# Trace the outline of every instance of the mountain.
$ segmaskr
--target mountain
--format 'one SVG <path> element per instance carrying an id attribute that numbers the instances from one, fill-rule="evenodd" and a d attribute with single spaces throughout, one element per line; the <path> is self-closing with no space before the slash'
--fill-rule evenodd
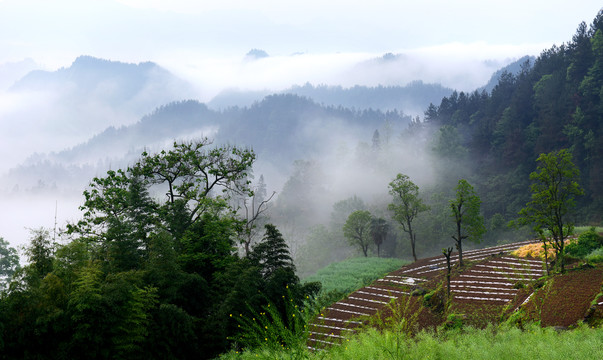
<path id="1" fill-rule="evenodd" d="M 80 56 L 67 68 L 63 68 L 53 71 L 36 70 L 29 73 L 13 85 L 10 90 L 14 92 L 31 91 L 64 91 L 63 97 L 74 97 L 79 100 L 93 97 L 96 101 L 109 106 L 120 107 L 128 103 L 133 103 L 148 111 L 148 106 L 155 107 L 162 104 L 182 98 L 184 92 L 191 91 L 190 85 L 174 76 L 166 70 L 151 61 L 137 64 L 125 63 L 101 59 L 88 56 Z"/>
<path id="2" fill-rule="evenodd" d="M 6 90 L 10 87 L 17 81 L 30 72 L 40 68 L 40 67 L 32 58 L 28 58 L 18 62 L 12 62 L 8 63 L 0 64 L 0 91 Z"/>
<path id="3" fill-rule="evenodd" d="M 193 97 L 194 93 L 191 85 L 175 76 L 155 63 L 147 62 L 136 64 L 105 60 L 87 56 L 80 56 L 68 67 L 53 71 L 35 70 L 30 72 L 11 86 L 9 90 L 12 94 L 28 97 L 28 105 L 15 114 L 15 118 L 31 118 L 31 125 L 48 132 L 50 136 L 67 134 L 81 141 L 88 138 L 110 126 L 119 126 L 136 122 L 145 114 L 162 105 L 174 101 Z"/>
<path id="4" fill-rule="evenodd" d="M 12 169 L 2 180 L 5 188 L 10 189 L 19 183 L 22 189 L 35 188 L 39 182 L 51 184 L 62 178 L 59 183 L 75 185 L 85 183 L 95 174 L 102 173 L 110 167 L 126 166 L 137 158 L 144 149 L 156 151 L 170 145 L 176 139 L 188 139 L 205 136 L 211 138 L 218 144 L 228 143 L 253 148 L 259 159 L 279 167 L 287 167 L 297 159 L 319 156 L 326 149 L 347 141 L 352 148 L 360 138 L 369 141 L 374 131 L 384 126 L 386 119 L 390 124 L 392 133 L 402 131 L 412 119 L 408 115 L 395 111 L 384 112 L 377 110 L 352 110 L 340 107 L 330 107 L 318 104 L 310 99 L 290 94 L 279 94 L 269 96 L 249 107 L 228 109 L 223 111 L 210 110 L 206 105 L 194 100 L 174 102 L 160 107 L 130 126 L 110 127 L 86 141 L 62 151 L 34 155 L 21 165 Z"/>
<path id="5" fill-rule="evenodd" d="M 308 83 L 301 86 L 294 86 L 278 93 L 281 94 L 292 94 L 309 98 L 316 102 L 327 106 L 342 107 L 360 110 L 369 109 L 375 109 L 383 111 L 397 110 L 410 114 L 422 114 L 423 110 L 431 103 L 437 103 L 445 96 L 449 96 L 454 89 L 447 88 L 439 84 L 427 84 L 417 80 L 403 86 L 377 86 L 373 87 L 357 85 L 347 88 L 341 86 L 315 85 Z M 222 109 L 235 106 L 248 106 L 270 94 L 270 91 L 243 91 L 231 89 L 224 91 L 213 98 L 208 104 L 211 108 Z"/>
<path id="6" fill-rule="evenodd" d="M 580 182 L 586 194 L 578 199 L 578 221 L 585 223 L 599 223 L 603 218 L 603 130 L 601 123 L 603 112 L 603 99 L 601 91 L 603 87 L 603 9 L 589 26 L 582 22 L 569 43 L 545 50 L 530 66 L 521 66 L 519 73 L 504 70 L 490 93 L 455 93 L 442 99 L 439 106 L 430 107 L 426 113 L 426 122 L 441 129 L 438 140 L 442 144 L 440 154 L 457 165 L 448 176 L 473 178 L 480 188 L 484 205 L 483 211 L 488 216 L 499 214 L 509 219 L 513 218 L 530 198 L 530 173 L 536 169 L 537 160 L 541 154 L 567 149 L 573 154 L 573 162 L 580 171 Z"/>
<path id="7" fill-rule="evenodd" d="M 531 67 L 536 59 L 536 57 L 532 56 L 525 56 L 521 58 L 498 70 L 494 73 L 488 82 L 484 87 L 480 88 L 490 93 L 498 83 L 504 73 L 509 73 L 515 75 L 519 74 L 521 71 L 523 66 Z"/>

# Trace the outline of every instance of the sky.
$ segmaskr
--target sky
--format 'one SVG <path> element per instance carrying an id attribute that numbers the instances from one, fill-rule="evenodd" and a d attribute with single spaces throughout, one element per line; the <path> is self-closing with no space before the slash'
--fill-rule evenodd
<path id="1" fill-rule="evenodd" d="M 0 64 L 30 58 L 50 69 L 67 66 L 79 55 L 84 54 L 115 60 L 135 62 L 143 61 L 192 60 L 202 57 L 219 58 L 240 57 L 253 48 L 260 48 L 272 55 L 284 56 L 296 53 L 325 54 L 378 54 L 444 46 L 452 44 L 463 45 L 473 44 L 477 54 L 498 56 L 497 49 L 513 50 L 513 54 L 526 53 L 538 54 L 543 49 L 569 40 L 581 21 L 590 23 L 601 7 L 601 2 L 596 0 L 567 1 L 563 0 L 515 0 L 497 1 L 475 0 L 373 0 L 369 1 L 313 0 L 294 1 L 252 0 L 0 0 Z"/>

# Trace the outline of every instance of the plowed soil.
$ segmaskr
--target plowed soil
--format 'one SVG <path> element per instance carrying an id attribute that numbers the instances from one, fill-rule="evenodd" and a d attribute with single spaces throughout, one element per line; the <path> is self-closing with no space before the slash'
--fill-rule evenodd
<path id="1" fill-rule="evenodd" d="M 590 307 L 592 302 L 601 289 L 603 281 L 603 269 L 599 268 L 578 268 L 569 271 L 563 275 L 557 275 L 542 288 L 538 289 L 529 303 L 526 305 L 525 310 L 530 319 L 537 320 L 539 316 L 542 326 L 550 326 L 569 327 L 576 324 L 580 320 L 584 319 Z"/>
<path id="2" fill-rule="evenodd" d="M 590 316 L 599 324 L 603 315 L 603 297 L 591 304 L 602 290 L 603 280 L 603 266 L 570 269 L 566 274 L 554 276 L 546 281 L 539 280 L 545 273 L 541 260 L 511 256 L 510 252 L 530 242 L 522 242 L 462 253 L 466 264 L 462 269 L 455 265 L 452 270 L 449 302 L 446 275 L 446 264 L 442 256 L 420 260 L 395 271 L 367 286 L 356 291 L 324 310 L 310 326 L 311 334 L 308 346 L 314 349 L 340 343 L 347 335 L 367 326 L 373 326 L 378 328 L 391 326 L 392 322 L 405 322 L 410 333 L 423 329 L 433 329 L 445 323 L 447 314 L 453 313 L 462 319 L 464 325 L 484 327 L 491 323 L 497 323 L 516 311 L 523 310 L 526 320 L 540 321 L 542 326 L 570 327 Z M 457 265 L 458 258 L 453 255 L 452 264 Z"/>

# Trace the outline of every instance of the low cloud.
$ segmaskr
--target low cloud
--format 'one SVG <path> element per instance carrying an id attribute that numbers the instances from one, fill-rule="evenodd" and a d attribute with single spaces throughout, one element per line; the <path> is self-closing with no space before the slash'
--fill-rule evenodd
<path id="1" fill-rule="evenodd" d="M 394 59 L 383 59 L 384 53 L 338 53 L 316 54 L 310 53 L 277 55 L 251 60 L 242 55 L 235 57 L 211 57 L 196 53 L 188 52 L 158 58 L 159 63 L 196 86 L 200 101 L 209 101 L 220 92 L 226 89 L 280 91 L 295 85 L 302 85 L 308 82 L 315 85 L 340 85 L 344 87 L 352 87 L 356 85 L 373 86 L 403 86 L 417 79 L 427 83 L 437 83 L 462 91 L 472 91 L 484 85 L 496 70 L 525 55 L 538 55 L 546 45 L 495 46 L 482 43 L 462 44 L 458 42 L 444 45 L 413 49 L 402 49 L 392 53 Z"/>

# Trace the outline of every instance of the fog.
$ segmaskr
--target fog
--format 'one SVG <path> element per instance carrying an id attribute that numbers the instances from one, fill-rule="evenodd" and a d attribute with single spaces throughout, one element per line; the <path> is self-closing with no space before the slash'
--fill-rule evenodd
<path id="1" fill-rule="evenodd" d="M 156 59 L 156 63 L 170 72 L 173 78 L 162 78 L 142 84 L 133 96 L 118 98 L 115 94 L 124 93 L 119 84 L 108 80 L 85 89 L 66 81 L 36 88 L 28 87 L 16 89 L 12 85 L 20 79 L 15 75 L 12 83 L 5 82 L 0 92 L 1 173 L 6 175 L 17 166 L 27 166 L 46 161 L 52 167 L 52 154 L 71 148 L 87 141 L 107 128 L 131 125 L 156 108 L 173 100 L 196 99 L 205 103 L 224 90 L 233 89 L 278 92 L 300 84 L 355 86 L 401 86 L 416 80 L 437 83 L 460 90 L 470 91 L 484 85 L 495 71 L 526 52 L 523 46 L 500 49 L 481 44 L 456 44 L 399 51 L 388 55 L 380 53 L 339 53 L 271 55 L 263 58 L 253 58 L 242 54 L 230 57 L 213 57 L 193 52 L 164 55 Z M 300 138 L 313 138 L 320 146 L 309 150 L 305 160 L 312 160 L 324 171 L 321 186 L 325 193 L 312 204 L 314 217 L 307 221 L 316 224 L 329 217 L 333 203 L 357 194 L 367 202 L 387 194 L 387 185 L 399 171 L 406 173 L 419 183 L 429 181 L 431 169 L 422 157 L 402 151 L 403 147 L 396 147 L 379 165 L 366 172 L 366 164 L 359 160 L 365 146 L 370 147 L 372 132 L 353 128 L 335 119 L 316 119 L 308 118 L 303 128 L 298 129 Z M 83 156 L 64 166 L 85 166 L 74 170 L 78 181 L 65 183 L 62 176 L 52 181 L 39 182 L 34 173 L 16 186 L 14 180 L 0 185 L 5 198 L 0 204 L 0 235 L 17 247 L 27 243 L 29 228 L 43 227 L 55 228 L 55 204 L 58 227 L 64 227 L 66 221 L 75 221 L 80 215 L 77 208 L 82 202 L 82 192 L 92 176 L 102 175 L 107 168 L 125 164 L 120 152 L 140 152 L 140 149 L 111 148 Z M 271 192 L 280 193 L 294 168 L 275 166 L 269 159 L 259 157 L 253 172 L 263 174 Z M 388 134 L 392 144 L 397 141 L 404 127 L 397 127 L 394 133 Z M 151 149 L 169 145 L 175 139 L 167 138 L 159 144 L 145 144 Z M 423 109 L 398 109 L 408 114 L 419 115 Z M 218 129 L 207 129 L 195 135 L 212 136 Z M 29 69 L 36 65 L 27 61 L 23 67 Z M 60 67 L 68 69 L 72 63 L 67 63 Z M 46 70 L 51 74 L 58 70 Z"/>
<path id="2" fill-rule="evenodd" d="M 207 102 L 226 90 L 277 92 L 302 84 L 343 86 L 402 86 L 417 80 L 470 92 L 484 85 L 495 71 L 524 55 L 537 55 L 552 45 L 568 40 L 580 21 L 590 21 L 601 5 L 595 0 L 577 4 L 562 2 L 500 2 L 485 10 L 482 3 L 469 1 L 452 4 L 446 1 L 407 3 L 380 1 L 371 4 L 311 1 L 297 7 L 270 1 L 249 2 L 129 1 L 84 2 L 63 0 L 59 2 L 0 0 L 0 117 L 0 178 L 7 179 L 14 168 L 44 162 L 53 167 L 53 153 L 77 147 L 110 127 L 129 126 L 168 102 L 192 99 Z M 300 137 L 314 138 L 321 145 L 309 150 L 304 160 L 313 161 L 320 170 L 322 195 L 314 199 L 312 223 L 320 223 L 329 217 L 333 203 L 358 194 L 366 203 L 383 201 L 388 184 L 399 171 L 407 174 L 421 186 L 428 186 L 433 178 L 435 160 L 415 146 L 399 141 L 404 125 L 388 133 L 383 124 L 379 131 L 391 143 L 368 164 L 361 159 L 371 151 L 372 130 L 356 128 L 337 119 L 312 118 L 299 130 Z M 67 220 L 77 220 L 82 191 L 91 177 L 130 161 L 138 149 L 113 148 L 83 155 L 65 168 L 78 173 L 77 181 L 64 183 L 61 176 L 54 181 L 38 182 L 34 174 L 17 186 L 12 182 L 0 183 L 0 235 L 16 247 L 27 243 L 28 228 L 45 227 L 63 226 Z M 81 55 L 134 64 L 151 61 L 170 72 L 150 74 L 126 97 L 123 83 L 111 78 L 87 88 L 64 79 L 49 85 L 13 87 L 32 70 L 44 70 L 51 77 L 68 68 Z M 270 191 L 281 193 L 296 166 L 277 166 L 267 158 L 259 158 L 254 169 L 255 175 L 264 174 Z M 270 56 L 258 58 L 246 55 L 250 49 L 261 49 Z M 413 116 L 422 115 L 422 107 L 397 109 Z M 187 136 L 215 135 L 218 128 L 200 130 Z M 172 137 L 147 146 L 158 149 L 173 142 Z"/>
<path id="3" fill-rule="evenodd" d="M 267 50 L 269 56 L 264 58 L 250 58 L 241 54 L 229 57 L 209 57 L 203 53 L 187 52 L 172 54 L 158 59 L 158 63 L 164 66 L 177 75 L 192 82 L 196 86 L 198 99 L 208 102 L 224 89 L 282 91 L 294 85 L 302 85 L 308 82 L 315 85 L 338 85 L 343 87 L 364 86 L 403 86 L 413 81 L 420 80 L 427 83 L 436 83 L 462 91 L 472 91 L 485 84 L 496 70 L 525 55 L 538 55 L 544 48 L 543 44 L 512 46 L 491 46 L 484 43 L 463 44 L 457 43 L 424 48 L 404 49 L 388 53 L 394 57 L 384 59 L 385 53 L 305 53 L 273 55 Z"/>

